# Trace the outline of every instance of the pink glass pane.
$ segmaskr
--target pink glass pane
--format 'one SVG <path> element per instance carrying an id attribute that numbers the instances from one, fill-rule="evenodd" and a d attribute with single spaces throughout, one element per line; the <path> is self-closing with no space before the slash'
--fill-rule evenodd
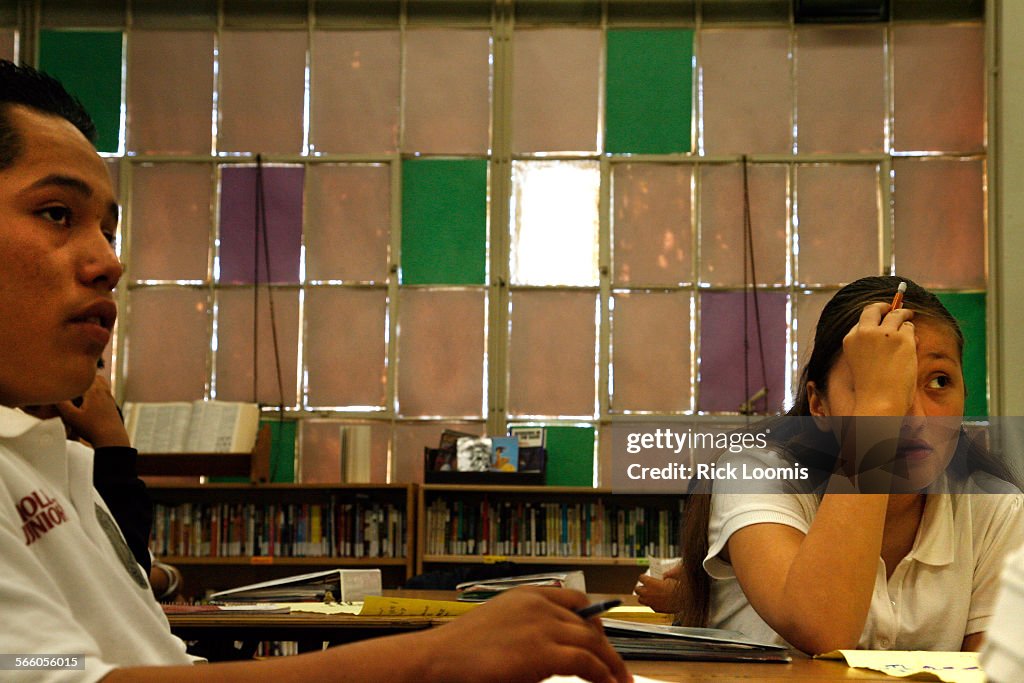
<path id="1" fill-rule="evenodd" d="M 310 90 L 311 102 L 310 146 L 315 153 L 393 152 L 397 150 L 398 142 L 400 80 L 400 40 L 398 31 L 316 31 L 313 35 L 312 66 Z"/>
<path id="2" fill-rule="evenodd" d="M 512 117 L 513 152 L 566 151 L 593 151 L 597 149 L 601 47 L 601 32 L 597 30 L 562 29 L 516 31 L 513 36 Z"/>
<path id="3" fill-rule="evenodd" d="M 270 298 L 265 287 L 260 287 L 257 336 L 258 350 L 258 389 L 254 398 L 253 380 L 254 334 L 253 324 L 254 292 L 253 287 L 220 290 L 218 297 L 216 369 L 216 399 L 232 401 L 254 401 L 276 407 L 283 400 L 285 407 L 296 406 L 296 380 L 298 325 L 298 293 L 290 289 L 276 289 L 272 291 L 274 315 L 279 353 L 282 388 L 279 392 L 274 345 L 274 329 L 271 324 Z"/>
<path id="4" fill-rule="evenodd" d="M 879 244 L 880 218 L 879 174 L 875 165 L 806 165 L 797 167 L 799 235 L 799 282 L 806 284 L 845 284 L 864 276 L 878 273 L 880 266 Z M 842 257 L 837 259 L 837 249 L 841 249 Z"/>
<path id="5" fill-rule="evenodd" d="M 483 372 L 485 345 L 485 293 L 480 291 L 403 289 L 399 297 L 398 411 L 404 416 L 481 416 L 483 412 Z"/>
<path id="6" fill-rule="evenodd" d="M 126 339 L 124 399 L 128 401 L 186 401 L 203 399 L 207 380 L 207 358 L 210 348 L 207 296 L 204 290 L 180 289 L 135 289 L 128 296 L 128 306 L 119 323 Z"/>
<path id="7" fill-rule="evenodd" d="M 511 294 L 511 323 L 508 376 L 509 388 L 508 411 L 510 415 L 529 416 L 593 416 L 595 411 L 595 381 L 596 295 L 590 292 L 517 291 Z"/>
<path id="8" fill-rule="evenodd" d="M 341 280 L 382 282 L 387 280 L 390 231 L 390 168 L 382 165 L 337 165 L 315 164 L 308 167 L 306 182 L 306 280 Z"/>
<path id="9" fill-rule="evenodd" d="M 262 169 L 263 203 L 269 252 L 263 250 L 263 221 L 257 223 L 257 168 L 230 166 L 222 168 L 220 222 L 220 283 L 278 282 L 297 283 L 299 278 L 302 225 L 303 187 L 304 168 L 300 167 L 266 167 Z M 254 270 L 254 262 L 258 264 L 258 278 Z M 267 260 L 271 270 L 268 275 Z"/>
<path id="10" fill-rule="evenodd" d="M 800 153 L 861 152 L 879 152 L 883 150 L 886 111 L 885 92 L 884 29 L 875 27 L 837 28 L 800 27 L 797 31 L 796 85 L 797 89 L 797 140 Z"/>
<path id="11" fill-rule="evenodd" d="M 894 186 L 895 265 L 898 273 L 904 274 L 926 287 L 972 289 L 985 287 L 985 222 L 984 165 L 982 161 L 920 160 L 898 159 L 893 162 Z"/>
<path id="12" fill-rule="evenodd" d="M 127 61 L 127 149 L 143 153 L 180 154 L 207 154 L 211 151 L 214 72 L 214 33 L 182 31 L 134 31 L 129 33 Z"/>
<path id="13" fill-rule="evenodd" d="M 761 328 L 756 325 L 754 296 L 738 292 L 705 292 L 700 295 L 700 374 L 697 407 L 700 411 L 739 412 L 741 406 L 761 388 L 767 387 L 767 402 L 758 399 L 753 405 L 755 412 L 774 412 L 783 406 L 787 381 L 786 316 L 787 295 L 780 293 L 758 292 Z M 744 323 L 744 296 L 748 299 Z M 761 348 L 764 353 L 764 366 L 761 361 Z"/>
<path id="14" fill-rule="evenodd" d="M 132 280 L 206 280 L 208 268 L 213 180 L 212 168 L 204 164 L 141 164 L 135 166 L 132 179 L 131 252 L 127 262 Z"/>
<path id="15" fill-rule="evenodd" d="M 17 41 L 16 38 L 17 36 L 16 31 L 7 29 L 0 29 L 0 59 L 6 59 L 12 61 L 16 59 L 15 49 Z"/>
<path id="16" fill-rule="evenodd" d="M 406 31 L 404 138 L 402 146 L 404 151 L 425 153 L 484 154 L 489 149 L 490 93 L 490 40 L 488 31 L 465 30 L 425 29 Z"/>
<path id="17" fill-rule="evenodd" d="M 305 305 L 306 335 L 305 347 L 309 405 L 322 407 L 363 406 L 384 407 L 386 383 L 386 292 L 382 290 L 319 288 L 307 289 Z"/>
<path id="18" fill-rule="evenodd" d="M 472 423 L 446 422 L 430 422 L 418 424 L 413 423 L 397 424 L 394 435 L 395 441 L 392 460 L 390 483 L 423 483 L 424 447 L 437 448 L 442 432 L 446 429 L 476 435 L 483 435 L 485 431 L 484 425 Z"/>
<path id="19" fill-rule="evenodd" d="M 795 297 L 796 336 L 797 342 L 796 356 L 797 362 L 797 382 L 799 379 L 799 374 L 809 360 L 813 347 L 817 322 L 824 307 L 833 296 L 834 292 L 800 292 Z M 797 386 L 794 392 L 794 396 L 801 387 Z"/>
<path id="20" fill-rule="evenodd" d="M 612 363 L 614 378 L 611 406 L 615 412 L 634 411 L 680 412 L 690 409 L 690 296 L 687 292 L 655 293 L 631 293 L 615 295 L 612 328 Z"/>
<path id="21" fill-rule="evenodd" d="M 892 30 L 892 52 L 894 87 L 894 149 L 905 151 L 976 151 L 984 148 L 985 86 L 984 26 L 979 25 L 955 26 L 920 25 L 895 25 Z"/>
<path id="22" fill-rule="evenodd" d="M 264 31 L 222 31 L 220 43 L 220 77 L 218 150 L 231 152 L 300 153 L 303 141 L 303 107 L 307 37 L 306 32 Z"/>
<path id="23" fill-rule="evenodd" d="M 704 148 L 705 154 L 752 153 L 787 153 L 791 151 L 792 86 L 790 80 L 789 33 L 788 29 L 746 28 L 701 31 L 698 58 L 702 71 Z"/>
<path id="24" fill-rule="evenodd" d="M 349 421 L 310 419 L 306 419 L 299 422 L 299 461 L 298 481 L 302 483 L 341 483 L 345 481 L 342 468 L 341 451 L 341 431 L 343 426 L 367 426 L 370 430 L 370 474 L 372 483 L 382 483 L 386 481 L 389 444 L 391 430 L 387 424 L 367 423 L 354 423 Z"/>
<path id="25" fill-rule="evenodd" d="M 742 167 L 738 165 L 708 165 L 701 168 L 701 198 L 700 281 L 712 285 L 735 286 L 744 284 L 744 224 Z M 757 284 L 783 284 L 786 280 L 787 238 L 787 169 L 780 165 L 749 165 L 748 172 L 751 221 Z"/>
<path id="26" fill-rule="evenodd" d="M 691 180 L 693 169 L 691 165 L 639 164 L 618 164 L 613 167 L 613 257 L 616 284 L 674 285 L 692 282 L 692 256 Z"/>

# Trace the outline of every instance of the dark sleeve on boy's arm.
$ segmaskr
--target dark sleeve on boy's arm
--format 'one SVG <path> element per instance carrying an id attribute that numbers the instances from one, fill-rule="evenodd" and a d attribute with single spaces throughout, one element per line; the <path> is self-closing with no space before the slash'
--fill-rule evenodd
<path id="1" fill-rule="evenodd" d="M 94 461 L 94 485 L 119 526 L 132 553 L 147 575 L 151 568 L 151 558 L 148 546 L 152 523 L 152 504 L 144 482 L 137 475 L 137 452 L 133 447 L 111 447 L 95 448 Z"/>

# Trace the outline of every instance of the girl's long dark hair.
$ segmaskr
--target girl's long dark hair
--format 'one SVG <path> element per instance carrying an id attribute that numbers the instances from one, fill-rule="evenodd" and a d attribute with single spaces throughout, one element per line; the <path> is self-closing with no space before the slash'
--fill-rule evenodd
<path id="1" fill-rule="evenodd" d="M 812 352 L 800 375 L 797 396 L 793 406 L 784 416 L 772 418 L 757 426 L 758 432 L 771 434 L 770 446 L 789 456 L 837 451 L 836 439 L 827 432 L 802 430 L 797 424 L 803 421 L 784 418 L 811 415 L 807 386 L 812 381 L 819 392 L 826 392 L 828 376 L 842 352 L 843 339 L 858 321 L 865 306 L 877 302 L 890 302 L 901 282 L 908 283 L 903 305 L 916 313 L 944 323 L 954 335 L 962 362 L 964 338 L 958 323 L 937 297 L 907 278 L 896 276 L 873 276 L 860 279 L 840 289 L 823 309 L 816 327 Z M 691 626 L 706 626 L 710 615 L 711 580 L 702 565 L 708 551 L 708 530 L 711 502 L 711 481 L 700 481 L 688 493 L 682 529 L 683 563 L 677 603 L 681 606 L 675 623 Z M 1004 462 L 995 458 L 976 440 L 968 438 L 961 427 L 960 439 L 949 470 L 954 476 L 966 476 L 979 469 L 1007 482 L 1016 483 L 1015 478 Z"/>

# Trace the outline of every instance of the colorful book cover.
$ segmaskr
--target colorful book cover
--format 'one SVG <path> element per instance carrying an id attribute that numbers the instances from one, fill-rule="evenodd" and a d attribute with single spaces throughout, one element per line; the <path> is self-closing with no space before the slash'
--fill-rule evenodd
<path id="1" fill-rule="evenodd" d="M 489 470 L 493 471 L 506 472 L 515 472 L 518 470 L 519 456 L 519 443 L 517 437 L 491 437 L 491 457 Z"/>

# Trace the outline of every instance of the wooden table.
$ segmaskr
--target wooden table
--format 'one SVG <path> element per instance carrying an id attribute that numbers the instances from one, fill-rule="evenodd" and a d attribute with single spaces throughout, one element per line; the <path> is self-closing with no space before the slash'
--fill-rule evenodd
<path id="1" fill-rule="evenodd" d="M 745 681 L 758 681 L 764 683 L 781 683 L 791 681 L 801 681 L 805 683 L 816 681 L 886 681 L 896 683 L 902 679 L 888 676 L 880 672 L 850 668 L 843 662 L 810 659 L 796 652 L 790 664 L 768 663 L 663 662 L 641 661 L 626 661 L 631 673 L 674 683 Z"/>

